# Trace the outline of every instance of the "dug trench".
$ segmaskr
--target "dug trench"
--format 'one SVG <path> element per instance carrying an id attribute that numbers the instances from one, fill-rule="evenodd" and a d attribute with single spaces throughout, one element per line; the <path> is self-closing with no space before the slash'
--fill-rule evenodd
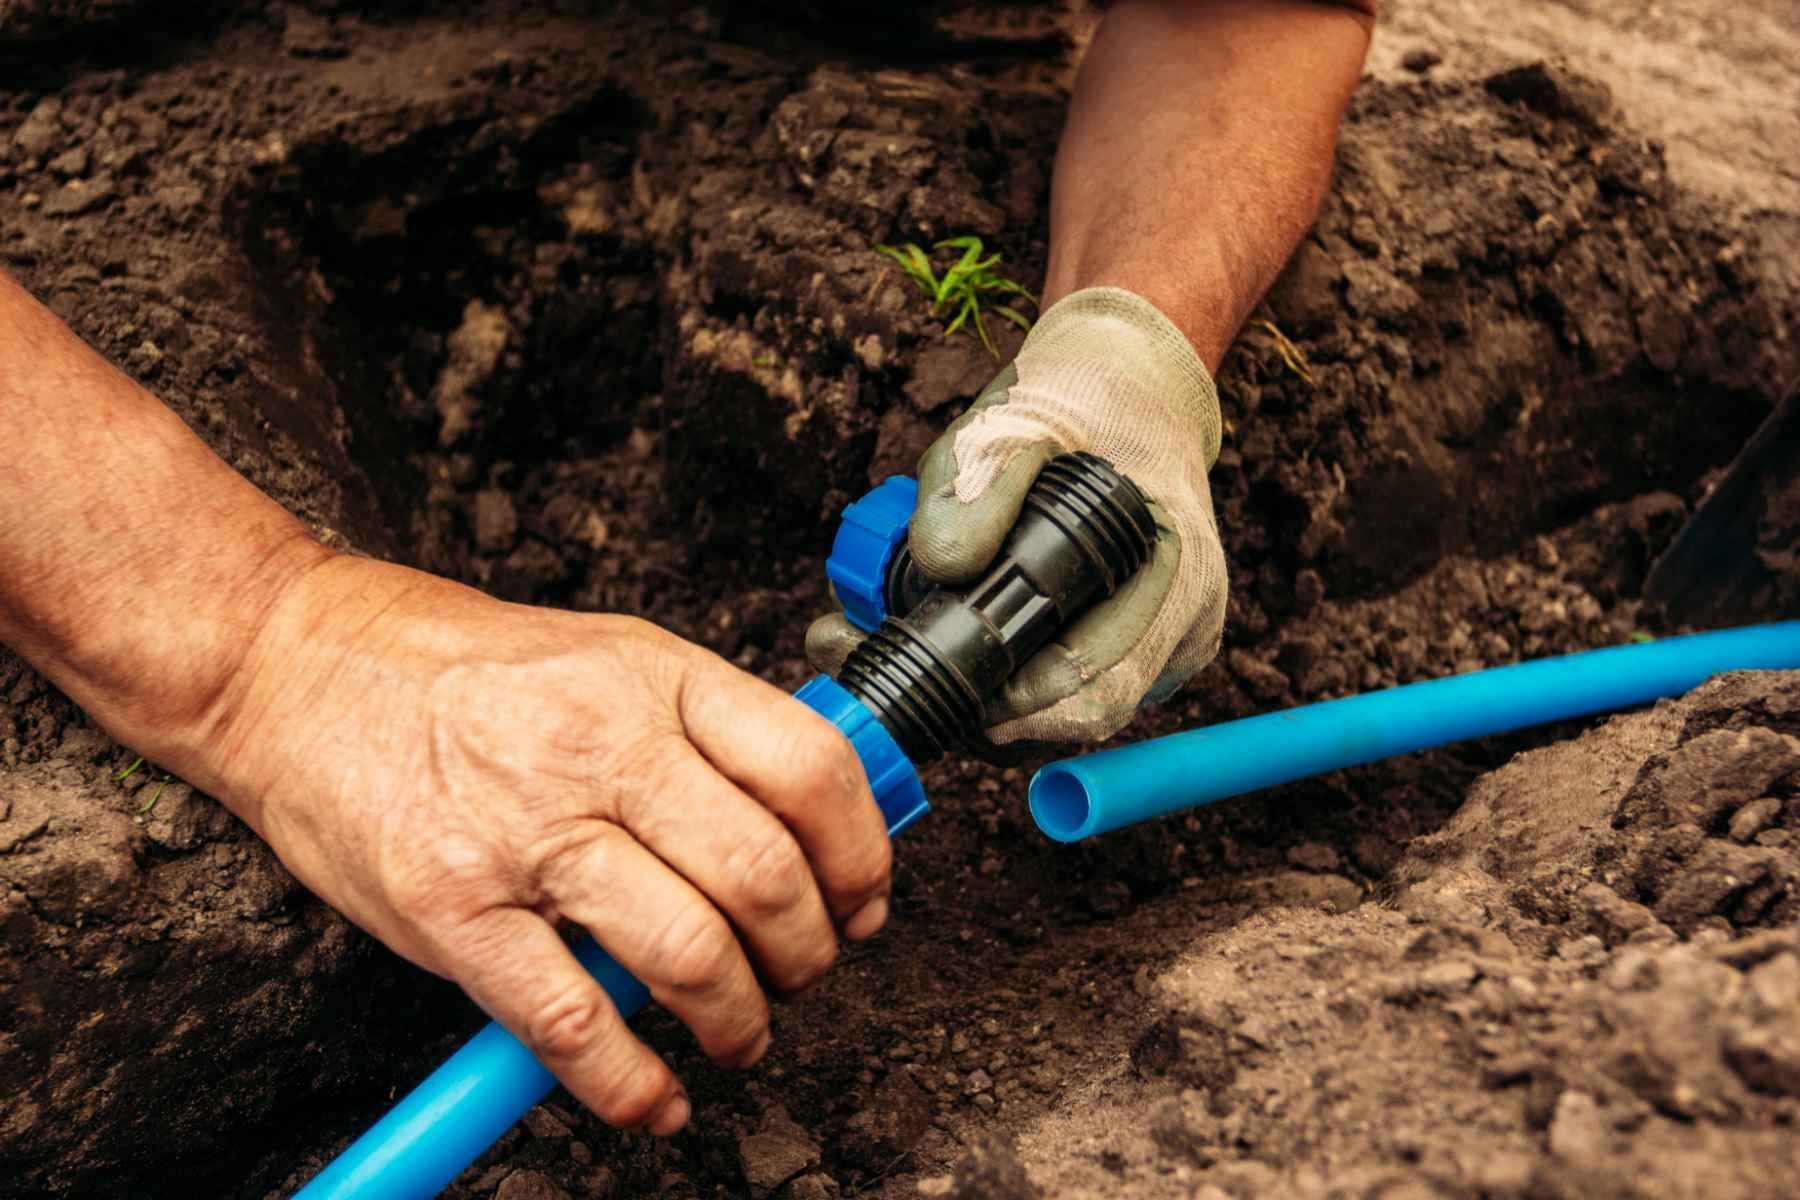
<path id="1" fill-rule="evenodd" d="M 997 367 L 973 339 L 947 338 L 875 243 L 979 234 L 1027 281 L 1040 277 L 1066 45 L 1039 27 L 870 50 L 818 20 L 770 25 L 722 12 L 570 18 L 519 3 L 457 16 L 222 7 L 216 25 L 123 58 L 84 46 L 38 55 L 0 87 L 0 261 L 329 542 L 447 574 L 511 599 L 644 615 L 785 687 L 801 682 L 804 622 L 829 605 L 821 561 L 842 505 L 914 459 Z M 818 995 L 778 1010 L 772 1055 L 747 1076 L 715 1071 L 666 1016 L 639 1025 L 689 1083 L 696 1120 L 671 1143 L 610 1132 L 558 1095 L 452 1185 L 451 1196 L 1335 1196 L 1758 1196 L 1795 1166 L 1800 1006 L 1800 679 L 1737 677 L 1653 712 L 1461 746 L 1299 784 L 1074 848 L 1051 848 L 1024 812 L 1025 769 L 946 761 L 925 775 L 935 811 L 899 845 L 891 929 L 845 955 Z M 1319 222 L 1219 374 L 1227 437 L 1213 482 L 1234 585 L 1224 653 L 1176 701 L 1136 721 L 1126 738 L 1668 630 L 1636 599 L 1649 564 L 1794 373 L 1793 299 L 1759 270 L 1769 250 L 1671 183 L 1660 155 L 1580 76 L 1524 62 L 1478 79 L 1364 85 L 1345 128 L 1335 186 Z M 317 903 L 223 809 L 114 744 L 24 665 L 0 653 L 0 1140 L 0 1195 L 286 1194 L 479 1021 L 454 990 L 399 963 Z"/>

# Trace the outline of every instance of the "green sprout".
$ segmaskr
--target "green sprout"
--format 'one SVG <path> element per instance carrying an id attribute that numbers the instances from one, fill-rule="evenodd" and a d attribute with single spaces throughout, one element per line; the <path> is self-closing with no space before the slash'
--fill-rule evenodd
<path id="1" fill-rule="evenodd" d="M 894 260 L 932 302 L 931 315 L 938 318 L 954 313 L 945 331 L 946 338 L 969 325 L 992 356 L 999 357 L 984 320 L 984 301 L 988 310 L 1028 331 L 1032 322 L 1010 305 L 997 302 L 996 296 L 1020 296 L 1036 307 L 1037 299 L 1019 283 L 995 272 L 1001 256 L 997 253 L 985 256 L 983 242 L 976 236 L 965 236 L 938 241 L 933 248 L 962 250 L 960 258 L 939 277 L 935 274 L 927 253 L 915 243 L 897 247 L 880 243 L 874 249 Z"/>
<path id="2" fill-rule="evenodd" d="M 165 773 L 158 782 L 157 787 L 147 802 L 135 811 L 134 815 L 139 816 L 147 815 L 152 812 L 168 784 L 173 782 L 173 777 Z"/>
<path id="3" fill-rule="evenodd" d="M 148 801 L 134 811 L 134 816 L 143 816 L 152 812 L 168 784 L 173 782 L 173 776 L 164 771 Z M 145 759 L 140 755 L 130 764 L 113 775 L 114 782 L 122 783 L 130 778 L 144 765 Z"/>

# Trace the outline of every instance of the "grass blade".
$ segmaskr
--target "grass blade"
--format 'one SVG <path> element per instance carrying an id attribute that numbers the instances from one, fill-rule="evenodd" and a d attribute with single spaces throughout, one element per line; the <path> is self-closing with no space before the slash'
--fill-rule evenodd
<path id="1" fill-rule="evenodd" d="M 1030 332 L 1031 322 L 1010 306 L 996 305 L 992 311 L 1009 320 L 1023 330 Z"/>
<path id="2" fill-rule="evenodd" d="M 954 320 L 946 329 L 944 336 L 947 338 L 956 332 L 976 310 L 974 301 L 972 297 L 964 300 Z"/>
<path id="3" fill-rule="evenodd" d="M 998 359 L 998 352 L 988 332 L 986 325 L 978 308 L 974 312 L 974 326 L 983 345 L 988 351 L 991 357 Z"/>

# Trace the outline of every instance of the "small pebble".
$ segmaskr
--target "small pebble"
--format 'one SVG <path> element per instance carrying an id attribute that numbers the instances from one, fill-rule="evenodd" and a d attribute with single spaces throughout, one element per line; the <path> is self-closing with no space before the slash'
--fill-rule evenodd
<path id="1" fill-rule="evenodd" d="M 1781 801 L 1772 797 L 1765 797 L 1744 805 L 1732 817 L 1729 826 L 1729 833 L 1732 839 L 1740 843 L 1748 843 L 1776 820 L 1781 811 Z"/>
<path id="2" fill-rule="evenodd" d="M 1406 52 L 1401 60 L 1402 67 L 1410 72 L 1423 74 L 1442 62 L 1442 56 L 1434 49 L 1419 47 Z"/>

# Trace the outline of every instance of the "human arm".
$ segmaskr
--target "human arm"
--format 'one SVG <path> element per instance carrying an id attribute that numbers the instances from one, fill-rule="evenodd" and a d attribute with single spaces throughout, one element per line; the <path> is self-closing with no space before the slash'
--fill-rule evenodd
<path id="1" fill-rule="evenodd" d="M 951 584 L 974 578 L 997 551 L 1038 468 L 1058 451 L 1100 452 L 1144 488 L 1157 515 L 1159 535 L 1153 560 L 1119 594 L 1098 606 L 1017 672 L 988 709 L 989 736 L 996 742 L 1098 740 L 1122 727 L 1142 700 L 1166 697 L 1216 654 L 1226 610 L 1226 570 L 1206 476 L 1219 451 L 1220 423 L 1211 370 L 1309 226 L 1328 182 L 1338 124 L 1359 75 L 1375 5 L 1278 0 L 1123 0 L 1109 8 L 1083 60 L 1056 164 L 1044 312 L 1017 357 L 920 460 L 920 503 L 910 531 L 913 556 L 928 575 Z M 831 670 L 861 635 L 834 615 L 808 630 L 808 656 Z"/>
<path id="2" fill-rule="evenodd" d="M 299 879 L 405 957 L 455 980 L 535 1051 L 580 1099 L 612 1122 L 673 1133 L 689 1111 L 676 1080 L 630 1032 L 561 942 L 558 923 L 584 925 L 724 1064 L 748 1065 L 767 1047 L 767 1009 L 756 972 L 778 993 L 807 987 L 833 958 L 837 934 L 869 936 L 884 920 L 889 846 L 853 750 L 824 720 L 777 690 L 639 620 L 510 606 L 423 572 L 325 551 L 296 520 L 225 465 L 164 405 L 103 361 L 17 285 L 0 273 L 0 420 L 9 448 L 0 486 L 0 641 L 20 652 L 118 738 L 216 796 L 268 840 Z"/>
<path id="3" fill-rule="evenodd" d="M 1362 68 L 1376 14 L 1376 0 L 1124 0 L 1109 7 L 1082 62 L 1053 176 L 1050 256 L 1043 298 L 1046 308 L 1081 287 L 1123 287 L 1150 301 L 1184 333 L 1208 369 L 1215 372 L 1237 331 L 1311 225 L 1328 185 L 1339 125 Z"/>

